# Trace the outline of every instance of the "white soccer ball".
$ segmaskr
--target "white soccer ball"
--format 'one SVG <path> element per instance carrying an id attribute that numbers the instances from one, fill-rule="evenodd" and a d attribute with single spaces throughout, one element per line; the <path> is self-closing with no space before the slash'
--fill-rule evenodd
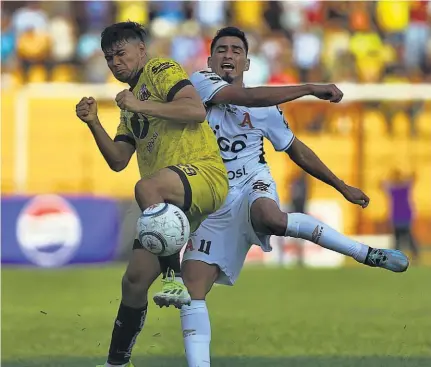
<path id="1" fill-rule="evenodd" d="M 137 235 L 140 242 L 143 247 L 152 253 L 158 256 L 169 256 L 180 251 L 189 239 L 190 231 L 190 224 L 184 212 L 179 208 L 172 204 L 160 203 L 151 206 L 144 211 L 137 221 Z"/>

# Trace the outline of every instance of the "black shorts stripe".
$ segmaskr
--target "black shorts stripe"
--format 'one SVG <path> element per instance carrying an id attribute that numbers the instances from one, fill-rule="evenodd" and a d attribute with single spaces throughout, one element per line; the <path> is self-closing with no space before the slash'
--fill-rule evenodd
<path id="1" fill-rule="evenodd" d="M 177 92 L 181 90 L 183 88 L 188 85 L 192 85 L 192 84 L 189 79 L 184 79 L 180 81 L 171 88 L 167 95 L 167 102 L 171 102 L 175 96 Z"/>
<path id="2" fill-rule="evenodd" d="M 126 142 L 130 144 L 134 147 L 136 148 L 136 144 L 134 139 L 131 137 L 127 135 L 116 135 L 114 139 L 115 142 L 119 141 Z"/>
<path id="3" fill-rule="evenodd" d="M 184 198 L 184 205 L 182 209 L 185 213 L 186 212 L 190 209 L 192 202 L 192 191 L 191 186 L 188 180 L 186 175 L 182 170 L 175 166 L 169 166 L 168 168 L 172 170 L 178 174 L 183 184 L 185 193 Z"/>

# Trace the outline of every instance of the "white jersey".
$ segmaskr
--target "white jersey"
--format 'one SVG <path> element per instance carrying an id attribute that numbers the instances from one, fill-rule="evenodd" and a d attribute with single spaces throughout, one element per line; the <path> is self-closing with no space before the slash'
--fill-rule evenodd
<path id="1" fill-rule="evenodd" d="M 277 106 L 255 108 L 251 108 L 233 105 L 213 105 L 208 103 L 216 93 L 229 84 L 216 74 L 210 71 L 194 72 L 190 79 L 199 94 L 207 109 L 207 119 L 216 136 L 223 160 L 227 169 L 230 186 L 242 185 L 250 178 L 261 170 L 267 168 L 264 156 L 263 139 L 266 138 L 270 140 L 276 151 L 284 151 L 289 148 L 294 139 L 294 135 L 284 118 L 282 111 Z"/>

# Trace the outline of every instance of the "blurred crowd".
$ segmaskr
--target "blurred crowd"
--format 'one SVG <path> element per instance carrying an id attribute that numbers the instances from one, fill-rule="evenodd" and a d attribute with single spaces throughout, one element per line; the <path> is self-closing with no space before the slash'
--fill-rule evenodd
<path id="1" fill-rule="evenodd" d="M 2 77 L 8 76 L 11 80 L 21 83 L 32 81 L 61 81 L 103 83 L 112 80 L 100 49 L 100 34 L 104 27 L 111 23 L 130 19 L 147 25 L 150 55 L 169 56 L 182 63 L 189 72 L 206 67 L 209 44 L 217 29 L 227 25 L 235 25 L 247 32 L 250 44 L 251 69 L 245 82 L 249 85 L 309 82 L 355 82 L 359 83 L 390 82 L 431 82 L 431 1 L 333 1 L 303 0 L 299 1 L 139 1 L 86 1 L 2 2 L 1 43 Z"/>

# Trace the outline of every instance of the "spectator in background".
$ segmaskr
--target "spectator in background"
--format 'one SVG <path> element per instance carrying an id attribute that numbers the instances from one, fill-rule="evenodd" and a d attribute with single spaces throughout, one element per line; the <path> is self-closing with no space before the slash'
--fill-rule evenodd
<path id="1" fill-rule="evenodd" d="M 79 31 L 79 34 L 96 30 L 100 32 L 106 25 L 114 21 L 114 13 L 113 8 L 115 3 L 110 1 L 74 1 L 70 3 L 71 11 L 76 26 Z"/>
<path id="2" fill-rule="evenodd" d="M 281 15 L 283 12 L 283 8 L 282 3 L 281 5 L 279 1 L 272 1 L 268 2 L 266 10 L 265 10 L 263 15 L 266 22 L 266 24 L 271 32 L 276 32 L 276 33 L 285 31 L 284 30 L 281 21 Z"/>
<path id="3" fill-rule="evenodd" d="M 286 62 L 280 58 L 276 58 L 271 64 L 271 75 L 268 81 L 268 84 L 279 85 L 284 85 L 295 84 L 299 83 L 299 79 L 297 76 L 296 70 L 293 65 L 291 61 Z"/>
<path id="4" fill-rule="evenodd" d="M 251 87 L 266 84 L 270 76 L 270 67 L 268 61 L 262 54 L 260 51 L 260 35 L 251 32 L 248 34 L 249 48 L 248 57 L 250 60 L 250 66 L 249 70 L 244 75 L 244 85 Z"/>
<path id="5" fill-rule="evenodd" d="M 167 21 L 177 24 L 186 19 L 185 12 L 185 5 L 183 1 L 165 1 L 151 0 L 152 7 L 154 7 L 154 16 L 157 18 L 161 18 Z"/>
<path id="6" fill-rule="evenodd" d="M 230 3 L 232 10 L 232 14 L 233 16 L 232 23 L 239 28 L 250 31 L 254 31 L 262 29 L 264 25 L 264 19 L 263 14 L 264 12 L 265 2 L 261 1 L 233 1 Z"/>
<path id="7" fill-rule="evenodd" d="M 194 60 L 198 59 L 200 55 L 204 54 L 206 50 L 204 41 L 201 36 L 201 27 L 196 21 L 185 21 L 179 26 L 178 31 L 172 39 L 171 46 L 171 57 L 186 68 L 187 72 L 191 71 L 192 73 L 198 69 L 193 69 Z"/>
<path id="8" fill-rule="evenodd" d="M 224 23 L 226 14 L 226 7 L 227 1 L 199 0 L 193 2 L 194 8 L 194 16 L 197 20 L 203 27 L 214 28 L 221 28 Z"/>
<path id="9" fill-rule="evenodd" d="M 345 28 L 343 20 L 333 19 L 326 23 L 322 46 L 322 57 L 321 61 L 327 75 L 327 79 L 332 80 L 333 71 L 338 67 L 338 62 L 340 55 L 344 54 L 349 51 L 351 33 Z"/>
<path id="10" fill-rule="evenodd" d="M 311 27 L 307 19 L 293 36 L 293 59 L 295 63 L 299 68 L 300 82 L 305 83 L 309 82 L 309 72 L 319 64 L 320 60 L 321 44 L 321 40 L 318 34 Z"/>
<path id="11" fill-rule="evenodd" d="M 404 178 L 400 170 L 398 169 L 394 169 L 388 182 L 383 182 L 382 187 L 389 197 L 391 209 L 391 221 L 393 232 L 395 239 L 395 248 L 400 250 L 406 239 L 412 253 L 414 260 L 418 260 L 419 254 L 419 250 L 412 232 L 412 216 L 413 209 L 410 201 L 410 197 L 414 182 L 415 181 L 414 176 Z"/>
<path id="12" fill-rule="evenodd" d="M 357 70 L 360 81 L 369 83 L 378 82 L 384 69 L 385 63 L 385 55 L 383 47 L 383 43 L 380 36 L 371 20 L 365 18 L 363 21 L 356 24 L 356 31 L 352 36 L 350 40 L 350 51 L 355 57 Z"/>
<path id="13" fill-rule="evenodd" d="M 115 22 L 122 22 L 130 20 L 130 19 L 141 24 L 148 24 L 150 18 L 150 14 L 149 3 L 146 1 L 128 1 L 116 0 L 117 9 L 116 18 Z M 98 29 L 103 29 L 107 23 L 103 23 L 105 24 Z"/>
<path id="14" fill-rule="evenodd" d="M 31 29 L 37 32 L 48 32 L 48 17 L 45 11 L 40 8 L 41 3 L 36 1 L 29 1 L 25 6 L 21 8 L 16 11 L 13 17 L 13 26 L 16 33 L 18 37 L 23 33 Z"/>
<path id="15" fill-rule="evenodd" d="M 11 19 L 10 14 L 6 11 L 2 11 L 1 16 L 1 61 L 2 73 L 6 72 L 10 73 L 13 69 L 14 60 L 16 44 L 16 35 L 11 23 Z"/>
<path id="16" fill-rule="evenodd" d="M 21 32 L 17 41 L 17 54 L 20 59 L 24 75 L 24 80 L 33 79 L 37 81 L 47 81 L 49 78 L 49 74 L 51 67 L 51 63 L 50 59 L 51 53 L 51 40 L 48 33 L 39 29 L 31 28 L 27 28 L 27 30 Z"/>
<path id="17" fill-rule="evenodd" d="M 307 14 L 307 10 L 310 10 L 314 5 L 315 1 L 284 1 L 280 3 L 283 10 L 280 16 L 280 22 L 283 27 L 287 30 L 290 35 L 303 24 L 306 20 Z"/>
<path id="18" fill-rule="evenodd" d="M 59 10 L 57 14 L 53 16 L 49 24 L 49 31 L 51 38 L 51 50 L 52 62 L 55 64 L 69 63 L 73 61 L 75 55 L 76 45 L 76 41 L 73 22 L 66 10 Z"/>
<path id="19" fill-rule="evenodd" d="M 376 14 L 377 24 L 382 31 L 385 32 L 388 42 L 396 46 L 401 45 L 404 41 L 404 34 L 409 22 L 409 1 L 400 1 L 394 0 L 388 1 L 378 0 L 376 7 Z"/>
<path id="20" fill-rule="evenodd" d="M 413 1 L 409 3 L 410 7 L 410 22 L 406 30 L 405 37 L 405 47 L 404 58 L 407 68 L 414 72 L 417 68 L 424 72 L 425 70 L 426 50 L 428 41 L 430 36 L 431 8 L 431 3 L 427 0 L 422 0 L 420 1 Z"/>
<path id="21" fill-rule="evenodd" d="M 82 34 L 78 42 L 77 51 L 77 56 L 78 60 L 81 64 L 82 72 L 81 76 L 85 82 L 100 84 L 107 81 L 109 70 L 106 66 L 106 62 L 103 54 L 100 50 L 100 32 L 96 30 L 93 30 Z"/>

